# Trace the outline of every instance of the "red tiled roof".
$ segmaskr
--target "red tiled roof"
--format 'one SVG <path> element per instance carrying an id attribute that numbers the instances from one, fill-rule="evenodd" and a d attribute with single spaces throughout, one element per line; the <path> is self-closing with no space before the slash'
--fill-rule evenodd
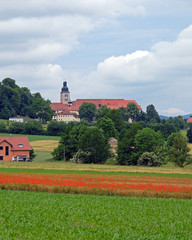
<path id="1" fill-rule="evenodd" d="M 135 103 L 140 110 L 141 108 L 141 106 L 137 104 L 138 103 L 134 100 L 115 99 L 78 99 L 74 101 L 73 101 L 71 106 L 66 105 L 68 104 L 58 103 L 53 103 L 52 102 L 51 107 L 53 111 L 59 110 L 60 111 L 66 110 L 68 109 L 70 111 L 79 111 L 79 108 L 84 102 L 91 103 L 95 104 L 97 108 L 98 108 L 103 105 L 105 105 L 109 108 L 113 109 L 117 109 L 121 107 L 127 107 L 127 104 L 130 103 Z"/>
<path id="2" fill-rule="evenodd" d="M 84 102 L 93 103 L 95 104 L 97 108 L 98 108 L 103 105 L 105 105 L 109 108 L 113 109 L 117 109 L 121 107 L 127 107 L 128 102 L 129 103 L 133 103 L 132 102 L 136 104 L 139 109 L 141 109 L 140 105 L 137 104 L 135 100 L 131 100 L 117 99 L 78 99 L 71 104 L 75 107 L 77 108 L 75 109 L 79 109 L 79 108 Z"/>
<path id="3" fill-rule="evenodd" d="M 31 147 L 27 136 L 17 136 L 11 137 L 5 136 L 7 137 L 1 137 L 0 135 L 0 144 L 4 141 L 8 142 L 12 147 L 12 150 L 29 150 L 33 149 Z M 19 144 L 23 145 L 23 147 L 19 147 Z"/>
<path id="4" fill-rule="evenodd" d="M 61 111 L 65 109 L 68 109 L 68 104 L 58 103 L 51 103 L 51 106 L 50 106 L 53 111 Z"/>
<path id="5" fill-rule="evenodd" d="M 57 113 L 57 115 L 73 115 L 73 113 L 72 113 L 67 109 L 65 109 L 61 112 Z"/>
<path id="6" fill-rule="evenodd" d="M 187 123 L 192 123 L 192 117 L 190 117 L 187 121 Z"/>

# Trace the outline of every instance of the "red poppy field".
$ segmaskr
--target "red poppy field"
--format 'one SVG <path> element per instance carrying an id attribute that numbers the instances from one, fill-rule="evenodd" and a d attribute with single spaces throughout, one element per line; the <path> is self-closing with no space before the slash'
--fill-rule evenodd
<path id="1" fill-rule="evenodd" d="M 192 177 L 177 177 L 168 175 L 166 176 L 162 176 L 139 174 L 130 174 L 126 175 L 120 174 L 106 174 L 80 173 L 50 173 L 42 172 L 44 173 L 26 172 L 0 172 L 0 189 L 7 189 L 48 192 L 69 193 L 94 194 L 99 195 L 135 196 L 162 197 L 168 198 L 170 197 L 179 198 L 192 198 Z"/>

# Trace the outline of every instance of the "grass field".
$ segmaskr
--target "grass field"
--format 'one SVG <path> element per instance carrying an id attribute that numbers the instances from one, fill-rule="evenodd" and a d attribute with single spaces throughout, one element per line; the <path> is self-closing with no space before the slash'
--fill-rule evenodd
<path id="1" fill-rule="evenodd" d="M 34 141 L 47 140 L 54 140 L 59 141 L 60 139 L 60 137 L 58 136 L 54 136 L 38 135 L 28 135 L 27 136 L 29 140 L 30 142 Z M 0 136 L 9 136 L 9 134 L 7 133 L 0 133 Z M 12 134 L 12 136 L 26 136 L 26 135 L 22 134 Z"/>
<path id="2" fill-rule="evenodd" d="M 38 193 L 0 190 L 0 218 L 1 222 L 0 227 L 0 238 L 5 240 L 10 239 L 51 239 L 55 240 L 62 239 L 97 240 L 101 239 L 105 240 L 118 239 L 122 240 L 127 239 L 136 240 L 134 239 L 168 240 L 185 239 L 189 240 L 192 239 L 192 232 L 191 228 L 192 224 L 192 200 L 186 200 L 139 198 L 111 197 L 103 196 L 53 194 L 45 193 Z"/>

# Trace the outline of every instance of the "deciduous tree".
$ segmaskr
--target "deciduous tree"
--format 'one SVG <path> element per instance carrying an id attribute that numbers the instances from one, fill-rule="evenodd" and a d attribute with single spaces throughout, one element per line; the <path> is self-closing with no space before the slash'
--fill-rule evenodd
<path id="1" fill-rule="evenodd" d="M 107 142 L 102 130 L 97 128 L 98 127 L 88 127 L 84 133 L 85 134 L 82 134 L 79 140 L 79 148 L 81 151 L 80 159 L 81 158 L 83 163 L 104 163 L 107 159 L 109 155 L 109 147 L 108 142 Z"/>
<path id="2" fill-rule="evenodd" d="M 117 160 L 120 165 L 137 165 L 137 157 L 135 141 L 135 137 L 138 132 L 138 131 L 142 129 L 141 125 L 138 123 L 133 123 L 130 128 L 126 131 L 122 139 L 118 141 L 118 151 L 117 149 L 118 156 Z"/>
<path id="3" fill-rule="evenodd" d="M 80 107 L 79 110 L 79 115 L 80 119 L 82 119 L 86 120 L 90 122 L 94 120 L 93 119 L 95 115 L 96 111 L 96 107 L 95 104 L 91 103 L 84 102 Z"/>
<path id="4" fill-rule="evenodd" d="M 168 160 L 174 162 L 176 166 L 183 167 L 188 164 L 192 163 L 191 156 L 190 158 L 189 152 L 190 150 L 187 145 L 187 141 L 186 137 L 185 137 L 179 133 L 174 133 L 170 135 L 167 142 L 168 152 Z"/>

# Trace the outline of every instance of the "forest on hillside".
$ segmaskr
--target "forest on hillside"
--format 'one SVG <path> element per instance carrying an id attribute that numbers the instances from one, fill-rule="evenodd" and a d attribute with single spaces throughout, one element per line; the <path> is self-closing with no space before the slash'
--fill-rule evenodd
<path id="1" fill-rule="evenodd" d="M 46 121 L 51 120 L 52 116 L 53 116 L 53 112 L 50 107 L 50 101 L 48 100 L 43 99 L 40 93 L 39 92 L 35 93 L 32 94 L 28 88 L 26 87 L 19 87 L 13 79 L 9 78 L 6 78 L 0 82 L 0 119 L 8 119 L 11 117 L 21 116 L 30 118 L 35 119 L 37 118 L 43 121 Z"/>

